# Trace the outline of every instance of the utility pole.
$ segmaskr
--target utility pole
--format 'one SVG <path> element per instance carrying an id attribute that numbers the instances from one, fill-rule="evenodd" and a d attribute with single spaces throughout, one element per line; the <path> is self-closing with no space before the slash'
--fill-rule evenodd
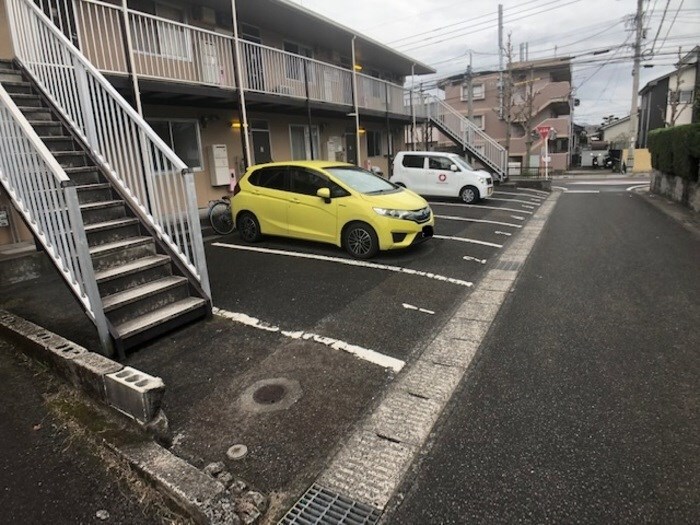
<path id="1" fill-rule="evenodd" d="M 498 37 L 499 59 L 499 84 L 498 88 L 499 92 L 499 118 L 503 119 L 504 113 L 503 86 L 503 50 L 504 52 L 503 43 L 503 4 L 498 4 Z"/>
<path id="2" fill-rule="evenodd" d="M 472 52 L 470 49 L 469 54 L 469 64 L 467 70 L 467 95 L 468 115 L 469 122 L 473 122 L 473 84 L 472 79 L 473 75 L 472 64 Z"/>
<path id="3" fill-rule="evenodd" d="M 634 157 L 638 127 L 638 102 L 639 80 L 641 56 L 641 45 L 643 37 L 643 4 L 644 0 L 637 0 L 637 11 L 635 17 L 635 27 L 636 35 L 634 49 L 633 84 L 632 100 L 630 114 L 630 142 L 628 147 L 627 162 L 627 167 L 632 170 L 634 163 Z"/>

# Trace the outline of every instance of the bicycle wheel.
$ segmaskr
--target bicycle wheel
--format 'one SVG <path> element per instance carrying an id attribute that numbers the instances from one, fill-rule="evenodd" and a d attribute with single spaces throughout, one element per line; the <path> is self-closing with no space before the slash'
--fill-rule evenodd
<path id="1" fill-rule="evenodd" d="M 209 216 L 210 223 L 215 232 L 220 235 L 226 235 L 231 233 L 234 228 L 234 224 L 230 205 L 228 203 L 219 201 L 215 203 L 210 209 Z"/>

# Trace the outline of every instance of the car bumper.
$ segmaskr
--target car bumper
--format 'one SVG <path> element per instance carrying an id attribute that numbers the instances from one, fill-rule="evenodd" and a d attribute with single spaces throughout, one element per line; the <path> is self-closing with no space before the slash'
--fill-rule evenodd
<path id="1" fill-rule="evenodd" d="M 405 248 L 414 244 L 418 244 L 426 241 L 433 237 L 434 231 L 434 216 L 431 214 L 430 220 L 422 223 L 418 223 L 411 221 L 390 218 L 384 219 L 383 225 L 377 231 L 381 250 L 388 250 Z"/>
<path id="2" fill-rule="evenodd" d="M 482 199 L 486 199 L 490 198 L 493 194 L 494 190 L 494 185 L 489 185 L 491 186 L 483 186 L 479 188 L 480 195 Z"/>

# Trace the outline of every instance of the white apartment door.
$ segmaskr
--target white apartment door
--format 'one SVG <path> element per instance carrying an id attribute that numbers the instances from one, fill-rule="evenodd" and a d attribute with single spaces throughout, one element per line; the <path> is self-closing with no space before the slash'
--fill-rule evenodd
<path id="1" fill-rule="evenodd" d="M 201 58 L 203 82 L 207 83 L 220 85 L 222 82 L 222 72 L 218 55 L 218 51 L 216 45 L 210 42 L 201 42 Z"/>

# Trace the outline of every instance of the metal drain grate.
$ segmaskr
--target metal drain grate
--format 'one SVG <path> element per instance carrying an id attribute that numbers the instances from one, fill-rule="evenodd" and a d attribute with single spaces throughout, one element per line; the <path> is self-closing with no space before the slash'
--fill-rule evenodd
<path id="1" fill-rule="evenodd" d="M 503 270 L 507 270 L 516 271 L 520 269 L 522 265 L 522 263 L 518 261 L 506 260 L 500 260 L 494 265 L 494 269 Z"/>
<path id="2" fill-rule="evenodd" d="M 379 509 L 353 500 L 314 484 L 299 500 L 279 522 L 280 525 L 375 525 L 379 519 L 381 514 Z"/>

